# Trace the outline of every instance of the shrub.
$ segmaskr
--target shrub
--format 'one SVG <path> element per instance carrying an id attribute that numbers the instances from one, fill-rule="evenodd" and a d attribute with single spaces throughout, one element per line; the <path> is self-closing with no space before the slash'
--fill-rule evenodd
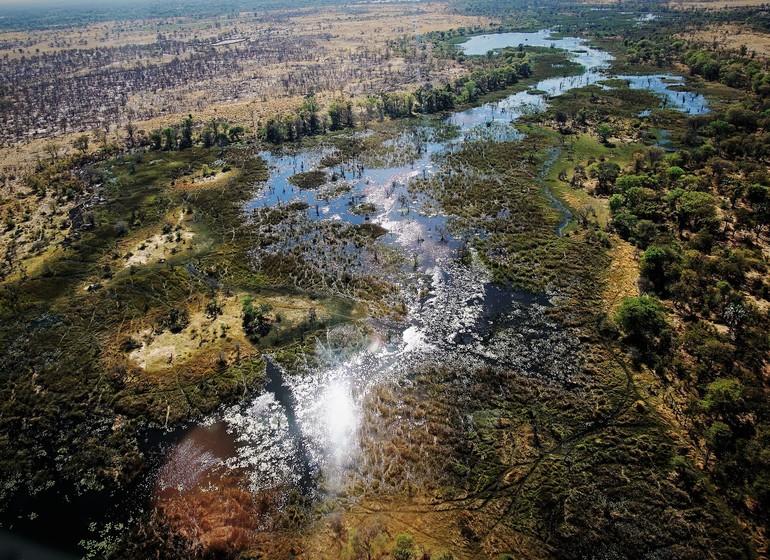
<path id="1" fill-rule="evenodd" d="M 398 534 L 392 553 L 394 560 L 409 560 L 415 556 L 415 544 L 413 536 L 407 533 Z"/>
<path id="2" fill-rule="evenodd" d="M 708 385 L 705 397 L 701 402 L 702 408 L 708 412 L 713 412 L 721 414 L 729 414 L 738 412 L 742 409 L 744 404 L 743 395 L 743 388 L 740 382 L 734 379 L 719 378 Z"/>
<path id="3" fill-rule="evenodd" d="M 732 431 L 728 425 L 720 421 L 715 421 L 710 425 L 706 431 L 706 441 L 713 451 L 718 455 L 720 455 L 729 450 L 733 443 L 733 435 Z"/>
<path id="4" fill-rule="evenodd" d="M 616 321 L 624 334 L 626 342 L 645 353 L 658 349 L 665 348 L 669 335 L 669 326 L 662 306 L 657 300 L 647 295 L 624 299 L 616 313 Z"/>
<path id="5" fill-rule="evenodd" d="M 189 325 L 189 316 L 187 310 L 171 309 L 160 313 L 155 318 L 155 330 L 156 334 L 160 334 L 166 330 L 168 330 L 175 334 L 179 333 Z"/>
<path id="6" fill-rule="evenodd" d="M 270 305 L 264 304 L 254 305 L 252 299 L 247 297 L 243 303 L 243 326 L 244 330 L 249 337 L 257 340 L 261 337 L 266 335 L 270 332 L 272 320 L 267 316 L 271 309 Z"/>

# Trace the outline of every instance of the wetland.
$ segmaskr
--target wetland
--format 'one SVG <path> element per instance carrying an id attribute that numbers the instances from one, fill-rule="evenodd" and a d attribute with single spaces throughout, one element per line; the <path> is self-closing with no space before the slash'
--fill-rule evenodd
<path id="1" fill-rule="evenodd" d="M 10 269 L 2 284 L 2 371 L 12 372 L 2 391 L 13 413 L 3 415 L 4 433 L 20 435 L 3 453 L 2 527 L 35 542 L 42 524 L 63 523 L 42 542 L 83 558 L 193 557 L 198 558 L 754 558 L 757 528 L 748 536 L 702 464 L 710 462 L 689 439 L 690 426 L 671 421 L 659 400 L 681 401 L 651 348 L 671 345 L 666 329 L 633 334 L 624 306 L 647 299 L 638 268 L 651 258 L 639 238 L 663 239 L 663 227 L 646 226 L 664 214 L 652 202 L 670 205 L 682 244 L 697 227 L 729 210 L 706 210 L 706 188 L 688 166 L 701 157 L 695 149 L 680 157 L 679 147 L 707 129 L 724 139 L 729 132 L 710 116 L 724 107 L 718 92 L 668 66 L 655 72 L 630 64 L 619 46 L 546 28 L 434 38 L 431 48 L 475 70 L 444 88 L 453 95 L 450 109 L 429 111 L 423 100 L 439 85 L 363 98 L 354 124 L 352 103 L 335 97 L 321 131 L 312 91 L 295 114 L 277 115 L 259 134 L 216 119 L 200 125 L 200 141 L 183 145 L 193 117 L 150 146 L 96 155 L 81 153 L 39 163 L 29 182 L 77 201 L 59 226 L 65 239 L 38 262 Z M 521 72 L 504 87 L 480 86 L 508 63 Z M 404 117 L 384 117 L 399 98 L 413 103 Z M 271 122 L 295 139 L 271 140 Z M 215 46 L 237 47 L 244 39 L 221 38 Z M 647 13 L 638 25 L 655 25 L 658 17 Z"/>

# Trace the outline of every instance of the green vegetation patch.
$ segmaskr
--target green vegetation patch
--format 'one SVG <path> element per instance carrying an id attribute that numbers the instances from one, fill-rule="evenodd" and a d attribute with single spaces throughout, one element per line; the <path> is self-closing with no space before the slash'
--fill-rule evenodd
<path id="1" fill-rule="evenodd" d="M 326 183 L 328 179 L 327 173 L 320 170 L 315 170 L 313 171 L 303 172 L 295 174 L 289 177 L 288 181 L 302 189 L 315 189 Z"/>

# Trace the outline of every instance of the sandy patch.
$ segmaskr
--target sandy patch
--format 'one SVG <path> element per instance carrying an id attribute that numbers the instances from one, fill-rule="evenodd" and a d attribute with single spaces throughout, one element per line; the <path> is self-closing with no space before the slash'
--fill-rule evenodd
<path id="1" fill-rule="evenodd" d="M 153 313 L 115 334 L 111 344 L 113 356 L 122 354 L 131 366 L 149 374 L 165 374 L 180 366 L 185 367 L 185 375 L 193 375 L 198 369 L 202 375 L 210 371 L 218 363 L 230 364 L 249 354 L 253 354 L 255 350 L 243 328 L 243 303 L 246 293 L 210 296 L 196 295 L 176 309 L 187 314 L 181 328 L 176 332 L 159 327 L 158 317 L 161 312 Z M 329 311 L 318 303 L 305 298 L 276 296 L 265 298 L 253 298 L 254 305 L 267 304 L 270 308 L 268 316 L 273 331 L 287 331 L 307 322 L 313 308 L 317 322 L 327 322 L 330 317 Z M 219 312 L 214 316 L 208 305 L 215 300 L 219 307 Z"/>
<path id="2" fill-rule="evenodd" d="M 216 171 L 213 175 L 207 176 L 190 176 L 179 179 L 175 183 L 175 188 L 182 190 L 194 190 L 215 187 L 223 184 L 230 179 L 238 175 L 234 169 L 226 172 Z"/>
<path id="3" fill-rule="evenodd" d="M 193 251 L 195 233 L 185 225 L 185 213 L 183 209 L 179 209 L 170 216 L 177 218 L 174 226 L 166 225 L 166 231 L 160 231 L 138 242 L 134 242 L 129 247 L 123 259 L 124 267 L 160 262 L 179 253 Z"/>
<path id="4" fill-rule="evenodd" d="M 210 352 L 216 350 L 233 350 L 236 342 L 249 347 L 241 322 L 241 304 L 239 299 L 233 298 L 220 302 L 222 314 L 212 318 L 208 316 L 202 298 L 196 298 L 188 311 L 189 325 L 178 334 L 167 330 L 158 334 L 154 326 L 146 327 L 130 337 L 141 345 L 128 354 L 129 359 L 142 370 L 156 371 L 170 368 L 177 364 L 186 362 L 202 352 Z"/>

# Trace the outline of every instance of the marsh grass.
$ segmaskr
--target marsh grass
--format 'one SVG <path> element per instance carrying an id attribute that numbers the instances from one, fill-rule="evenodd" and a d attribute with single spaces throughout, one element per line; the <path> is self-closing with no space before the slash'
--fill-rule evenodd
<path id="1" fill-rule="evenodd" d="M 5 282 L 0 289 L 0 339 L 7 350 L 0 358 L 0 366 L 5 376 L 1 389 L 3 397 L 2 434 L 16 434 L 13 441 L 6 440 L 0 459 L 7 480 L 39 490 L 57 479 L 75 481 L 83 490 L 131 480 L 143 467 L 136 440 L 137 433 L 147 422 L 170 426 L 203 414 L 228 401 L 258 388 L 264 379 L 264 367 L 253 348 L 234 339 L 219 351 L 203 352 L 179 364 L 171 364 L 162 375 L 144 373 L 116 355 L 112 345 L 117 333 L 126 333 L 126 326 L 187 305 L 192 295 L 215 298 L 217 293 L 269 290 L 270 278 L 255 271 L 247 254 L 257 236 L 244 225 L 242 205 L 257 184 L 268 176 L 264 164 L 251 149 L 234 148 L 226 150 L 196 148 L 182 152 L 149 152 L 140 162 L 133 156 L 120 157 L 103 166 L 107 203 L 95 207 L 94 229 L 82 232 L 36 274 L 19 281 Z M 163 261 L 119 269 L 123 249 L 148 231 L 165 229 L 170 211 L 184 207 L 188 225 L 202 241 L 195 251 L 177 253 Z M 323 320 L 314 325 L 288 320 L 261 343 L 270 352 L 294 345 L 298 338 L 312 339 L 316 331 L 350 316 L 351 304 L 318 300 L 306 305 L 318 307 Z M 186 192 L 173 188 L 180 177 L 190 176 L 222 157 L 240 172 L 209 187 Z M 128 233 L 113 226 L 117 221 L 128 225 Z M 289 284 L 287 293 L 297 289 Z"/>

